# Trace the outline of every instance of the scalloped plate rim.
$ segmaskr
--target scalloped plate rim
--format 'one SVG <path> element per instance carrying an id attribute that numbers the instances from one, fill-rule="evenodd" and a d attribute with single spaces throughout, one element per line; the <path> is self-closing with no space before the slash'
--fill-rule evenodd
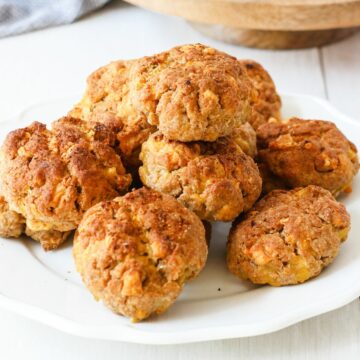
<path id="1" fill-rule="evenodd" d="M 261 335 L 277 331 L 304 320 L 336 309 L 345 305 L 360 296 L 360 285 L 340 294 L 335 298 L 320 301 L 301 308 L 299 311 L 285 314 L 277 319 L 270 321 L 250 324 L 242 324 L 227 326 L 209 326 L 204 328 L 158 333 L 153 333 L 124 325 L 102 327 L 85 325 L 36 306 L 9 297 L 2 293 L 0 284 L 0 307 L 54 328 L 66 333 L 82 337 L 105 340 L 120 341 L 143 344 L 177 344 L 244 337 Z M 360 123 L 339 111 L 326 100 L 314 96 L 292 93 L 282 93 L 283 98 L 307 99 L 317 103 L 338 118 L 360 129 Z M 36 107 L 54 102 L 63 101 L 71 97 L 52 99 L 31 105 L 12 118 L 13 120 L 21 118 L 29 110 Z M 126 332 L 117 330 L 122 329 L 126 328 Z M 8 123 L 9 120 L 0 123 Z"/>

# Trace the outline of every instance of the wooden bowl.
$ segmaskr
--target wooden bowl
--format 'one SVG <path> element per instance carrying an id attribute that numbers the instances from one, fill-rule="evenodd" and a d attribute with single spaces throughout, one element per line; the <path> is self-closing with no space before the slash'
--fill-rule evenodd
<path id="1" fill-rule="evenodd" d="M 178 16 L 187 19 L 198 30 L 207 35 L 220 40 L 252 47 L 285 49 L 294 48 L 302 48 L 322 45 L 339 40 L 354 33 L 360 25 L 360 0 L 126 0 L 130 3 L 144 7 L 161 13 Z"/>

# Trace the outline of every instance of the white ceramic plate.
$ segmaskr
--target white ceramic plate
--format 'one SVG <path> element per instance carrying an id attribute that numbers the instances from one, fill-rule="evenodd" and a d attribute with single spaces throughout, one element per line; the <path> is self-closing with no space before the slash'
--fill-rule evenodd
<path id="1" fill-rule="evenodd" d="M 239 280 L 227 272 L 225 262 L 225 245 L 229 224 L 216 224 L 213 228 L 213 235 L 208 263 L 205 269 L 197 279 L 187 285 L 182 295 L 167 313 L 145 322 L 133 324 L 125 318 L 113 314 L 101 304 L 94 301 L 91 295 L 84 287 L 74 268 L 70 242 L 60 249 L 49 253 L 43 252 L 38 243 L 27 239 L 19 240 L 0 239 L 0 305 L 8 309 L 68 333 L 86 337 L 142 343 L 161 344 L 183 343 L 258 335 L 275 331 L 300 321 L 326 312 L 344 305 L 360 295 L 360 198 L 360 182 L 356 179 L 352 195 L 342 198 L 352 216 L 352 230 L 336 261 L 317 278 L 302 285 L 277 288 L 267 287 L 257 287 Z M 295 115 L 303 118 L 330 119 L 356 144 L 360 146 L 360 124 L 341 114 L 325 101 L 308 96 L 283 94 L 283 117 Z M 50 121 L 59 117 L 68 110 L 78 97 L 43 103 L 28 109 L 10 122 L 1 123 L 1 140 L 10 129 L 26 125 L 33 120 Z"/>

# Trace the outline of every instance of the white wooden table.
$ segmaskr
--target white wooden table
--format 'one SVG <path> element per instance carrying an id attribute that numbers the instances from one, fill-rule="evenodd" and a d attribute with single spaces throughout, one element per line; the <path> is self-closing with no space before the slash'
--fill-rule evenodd
<path id="1" fill-rule="evenodd" d="M 0 40 L 0 119 L 6 119 L 28 106 L 46 99 L 64 97 L 84 91 L 84 78 L 94 69 L 114 59 L 136 57 L 164 50 L 179 44 L 198 42 L 206 43 L 242 58 L 252 58 L 262 63 L 271 73 L 280 91 L 304 93 L 326 98 L 346 114 L 360 118 L 360 33 L 344 42 L 320 49 L 293 51 L 264 51 L 241 48 L 213 41 L 193 31 L 187 23 L 178 19 L 155 14 L 126 5 L 121 2 L 116 2 L 101 11 L 71 25 Z M 145 346 L 89 340 L 70 336 L 0 309 L 0 359 L 8 360 L 17 359 L 118 359 L 243 359 L 360 359 L 360 301 L 357 300 L 343 308 L 293 326 L 273 334 L 251 338 L 186 345 L 168 346 Z"/>

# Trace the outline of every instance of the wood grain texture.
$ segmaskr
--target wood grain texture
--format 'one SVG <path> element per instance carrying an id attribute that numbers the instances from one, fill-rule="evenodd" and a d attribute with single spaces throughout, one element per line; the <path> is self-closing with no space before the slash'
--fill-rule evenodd
<path id="1" fill-rule="evenodd" d="M 312 1 L 288 0 L 170 0 L 126 0 L 130 3 L 144 7 L 148 9 L 166 14 L 179 16 L 189 20 L 206 24 L 220 24 L 235 28 L 263 30 L 292 30 L 290 31 L 328 29 L 352 27 L 360 25 L 360 1 L 356 0 L 316 0 Z"/>
<path id="2" fill-rule="evenodd" d="M 191 22 L 192 26 L 197 30 L 209 37 L 226 42 L 251 47 L 266 49 L 300 49 L 321 46 L 339 41 L 357 32 L 357 28 L 352 28 L 320 30 L 297 31 L 255 30 L 246 30 L 220 25 L 214 25 Z"/>

